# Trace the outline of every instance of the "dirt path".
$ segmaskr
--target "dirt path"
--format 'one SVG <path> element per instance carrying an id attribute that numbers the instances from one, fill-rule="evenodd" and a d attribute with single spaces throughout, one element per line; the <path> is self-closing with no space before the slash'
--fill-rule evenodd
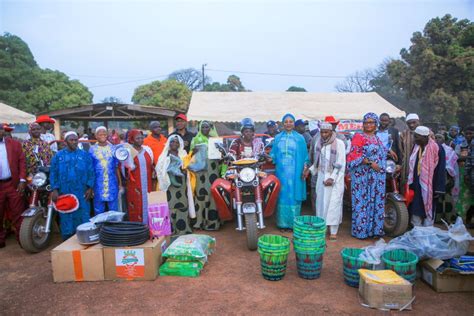
<path id="1" fill-rule="evenodd" d="M 0 315 L 34 314 L 128 314 L 132 313 L 147 314 L 231 314 L 352 314 L 379 314 L 383 312 L 365 308 L 360 305 L 356 289 L 345 285 L 343 281 L 340 251 L 343 247 L 364 247 L 373 241 L 359 241 L 350 236 L 350 225 L 349 214 L 345 214 L 345 221 L 340 230 L 339 239 L 335 242 L 329 242 L 324 260 L 321 278 L 316 280 L 305 280 L 297 277 L 294 253 L 290 254 L 287 273 L 282 281 L 274 282 L 266 281 L 261 277 L 258 252 L 246 251 L 245 235 L 235 232 L 233 223 L 227 223 L 222 231 L 210 233 L 217 239 L 217 251 L 210 259 L 200 278 L 159 277 L 156 281 L 130 282 L 95 282 L 54 284 L 52 280 L 49 250 L 35 255 L 28 255 L 18 246 L 13 238 L 7 239 L 7 247 L 0 250 Z M 456 293 L 438 294 L 418 279 L 414 289 L 416 299 L 413 306 L 414 310 L 402 314 L 449 315 L 474 315 L 474 293 Z M 268 223 L 266 233 L 280 233 L 272 223 Z M 59 236 L 55 236 L 54 246 L 60 243 Z"/>

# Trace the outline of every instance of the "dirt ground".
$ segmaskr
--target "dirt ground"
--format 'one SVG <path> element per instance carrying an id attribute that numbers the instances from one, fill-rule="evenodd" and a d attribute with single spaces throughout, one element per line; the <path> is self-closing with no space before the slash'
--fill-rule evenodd
<path id="1" fill-rule="evenodd" d="M 324 257 L 322 275 L 318 280 L 303 280 L 297 274 L 294 253 L 290 253 L 287 272 L 283 280 L 274 282 L 264 280 L 260 273 L 259 254 L 246 249 L 245 234 L 234 231 L 234 223 L 227 223 L 221 231 L 209 233 L 217 239 L 217 250 L 198 278 L 160 277 L 156 281 L 126 282 L 115 282 L 111 281 L 55 284 L 52 279 L 50 250 L 60 242 L 58 234 L 49 250 L 33 255 L 25 253 L 11 236 L 7 241 L 7 247 L 0 250 L 0 315 L 36 314 L 155 314 L 178 315 L 200 314 L 227 315 L 258 314 L 303 314 L 308 315 L 331 314 L 380 314 L 385 312 L 362 307 L 359 301 L 357 289 L 344 285 L 340 252 L 343 247 L 362 247 L 370 244 L 375 240 L 359 241 L 350 236 L 350 214 L 345 214 L 345 219 L 336 242 L 329 242 Z M 415 299 L 412 311 L 402 314 L 445 315 L 474 315 L 474 293 L 452 293 L 438 294 L 419 279 L 414 286 Z M 271 221 L 264 232 L 281 234 Z"/>

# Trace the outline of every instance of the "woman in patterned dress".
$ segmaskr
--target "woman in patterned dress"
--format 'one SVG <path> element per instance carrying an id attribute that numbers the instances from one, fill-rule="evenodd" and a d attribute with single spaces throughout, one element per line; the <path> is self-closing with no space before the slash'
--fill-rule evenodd
<path id="1" fill-rule="evenodd" d="M 159 190 L 167 192 L 167 198 L 170 211 L 172 230 L 172 235 L 180 235 L 193 233 L 190 223 L 188 211 L 188 199 L 190 196 L 192 202 L 192 193 L 187 183 L 187 178 L 186 173 L 182 171 L 183 165 L 183 160 L 187 154 L 184 148 L 184 143 L 181 137 L 177 135 L 171 135 L 168 139 L 163 151 L 158 160 L 156 171 L 158 179 L 158 186 Z"/>
<path id="2" fill-rule="evenodd" d="M 363 123 L 363 133 L 356 134 L 352 140 L 350 152 L 347 157 L 347 163 L 351 177 L 352 209 L 352 236 L 361 239 L 371 237 L 384 236 L 384 231 L 383 227 L 384 221 L 385 193 L 385 186 L 386 176 L 385 171 L 386 163 L 387 149 L 376 135 L 378 120 L 378 116 L 373 113 L 369 113 L 364 116 Z"/>
<path id="3" fill-rule="evenodd" d="M 212 123 L 208 121 L 202 121 L 199 125 L 197 134 L 192 140 L 190 149 L 195 157 L 192 159 L 201 159 L 204 167 L 200 170 L 195 172 L 196 179 L 195 200 L 196 222 L 193 227 L 196 229 L 213 230 L 218 230 L 221 224 L 214 199 L 212 197 L 210 190 L 212 184 L 219 176 L 219 172 L 220 160 L 211 160 L 207 158 L 207 148 L 209 137 L 217 137 L 218 135 L 216 130 Z"/>

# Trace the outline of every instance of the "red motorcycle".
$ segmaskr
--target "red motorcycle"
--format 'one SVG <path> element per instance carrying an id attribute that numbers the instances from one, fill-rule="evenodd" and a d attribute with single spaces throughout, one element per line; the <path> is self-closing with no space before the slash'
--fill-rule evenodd
<path id="1" fill-rule="evenodd" d="M 277 198 L 280 190 L 280 181 L 273 175 L 269 175 L 259 169 L 266 159 L 263 155 L 259 159 L 242 159 L 231 162 L 224 179 L 221 178 L 214 181 L 211 187 L 211 192 L 216 204 L 220 219 L 226 222 L 237 218 L 237 226 L 236 230 L 241 231 L 246 230 L 247 238 L 247 246 L 249 250 L 257 250 L 258 230 L 265 229 L 264 218 L 272 216 L 277 202 Z M 222 145 L 220 148 L 221 152 L 226 153 Z"/>

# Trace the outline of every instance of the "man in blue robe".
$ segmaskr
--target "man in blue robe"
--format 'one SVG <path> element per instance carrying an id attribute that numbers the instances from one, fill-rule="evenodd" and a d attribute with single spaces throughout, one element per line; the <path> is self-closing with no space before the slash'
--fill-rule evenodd
<path id="1" fill-rule="evenodd" d="M 52 195 L 52 199 L 55 203 L 59 195 L 68 194 L 74 194 L 79 201 L 79 206 L 78 210 L 66 214 L 60 213 L 60 221 L 61 235 L 64 241 L 75 234 L 77 226 L 90 220 L 90 205 L 89 200 L 93 197 L 94 173 L 91 156 L 85 151 L 78 149 L 78 135 L 74 132 L 69 132 L 65 134 L 66 148 L 59 151 L 52 159 L 50 170 L 50 183 L 53 191 Z"/>

